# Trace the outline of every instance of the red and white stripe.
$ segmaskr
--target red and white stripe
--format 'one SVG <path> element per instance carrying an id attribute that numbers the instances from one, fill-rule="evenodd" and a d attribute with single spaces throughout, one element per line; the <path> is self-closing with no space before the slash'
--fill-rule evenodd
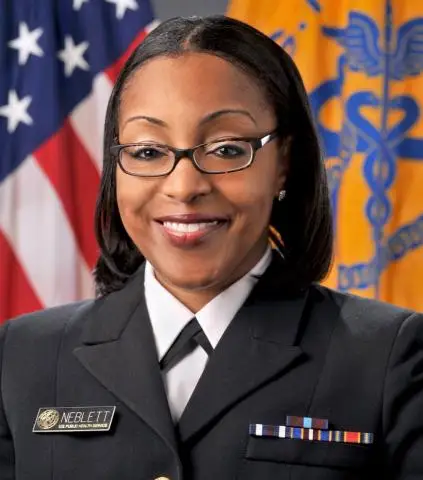
<path id="1" fill-rule="evenodd" d="M 93 293 L 92 269 L 98 256 L 98 249 L 94 235 L 94 212 L 102 165 L 102 146 L 105 111 L 112 87 L 123 64 L 135 47 L 158 23 L 153 21 L 133 42 L 121 58 L 95 78 L 91 93 L 73 111 L 59 130 L 34 152 L 10 175 L 0 185 L 0 323 L 5 320 L 30 311 L 92 297 Z"/>

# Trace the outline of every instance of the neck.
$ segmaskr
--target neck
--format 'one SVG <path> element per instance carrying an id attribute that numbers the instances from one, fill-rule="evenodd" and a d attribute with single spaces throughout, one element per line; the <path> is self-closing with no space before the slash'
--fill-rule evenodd
<path id="1" fill-rule="evenodd" d="M 209 286 L 203 287 L 197 289 L 193 288 L 187 289 L 171 283 L 157 271 L 154 272 L 157 280 L 176 298 L 195 314 L 226 289 L 245 275 L 258 263 L 265 253 L 268 246 L 267 240 L 262 247 L 251 254 L 247 255 L 229 276 L 221 281 Z"/>

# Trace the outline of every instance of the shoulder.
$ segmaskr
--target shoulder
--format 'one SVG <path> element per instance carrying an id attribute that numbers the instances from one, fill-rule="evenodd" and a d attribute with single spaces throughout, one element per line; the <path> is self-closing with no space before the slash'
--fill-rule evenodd
<path id="1" fill-rule="evenodd" d="M 312 309 L 320 320 L 320 325 L 328 321 L 332 328 L 331 340 L 328 348 L 333 370 L 341 371 L 340 378 L 347 378 L 358 392 L 366 384 L 368 389 L 377 388 L 386 395 L 387 390 L 398 392 L 402 389 L 409 388 L 404 384 L 414 377 L 423 379 L 423 314 L 386 303 L 328 289 L 320 286 L 313 287 L 315 300 Z M 421 383 L 419 395 L 423 398 L 423 385 Z M 355 376 L 361 382 L 359 386 L 354 382 Z"/>
<path id="2" fill-rule="evenodd" d="M 33 312 L 10 320 L 0 327 L 0 344 L 4 342 L 5 346 L 11 342 L 24 348 L 28 342 L 51 342 L 55 338 L 59 338 L 66 329 L 69 323 L 76 318 L 81 317 L 81 314 L 91 309 L 95 303 L 95 300 L 86 300 L 88 301 L 77 302 Z"/>
<path id="3" fill-rule="evenodd" d="M 336 322 L 339 328 L 348 330 L 351 334 L 369 339 L 374 338 L 384 334 L 395 337 L 405 328 L 410 325 L 417 329 L 421 328 L 423 321 L 423 315 L 412 310 L 393 305 L 388 303 L 351 294 L 337 291 L 318 285 L 314 285 L 312 289 L 320 300 L 320 305 L 321 311 L 332 311 L 336 316 Z"/>

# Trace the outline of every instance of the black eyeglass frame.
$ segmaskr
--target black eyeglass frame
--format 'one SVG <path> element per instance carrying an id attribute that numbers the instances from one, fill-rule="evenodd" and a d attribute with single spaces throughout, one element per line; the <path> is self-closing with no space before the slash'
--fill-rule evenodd
<path id="1" fill-rule="evenodd" d="M 124 144 L 117 144 L 110 147 L 111 154 L 117 157 L 118 163 L 123 172 L 129 175 L 138 177 L 149 178 L 165 177 L 171 174 L 175 169 L 177 165 L 182 158 L 189 158 L 192 162 L 195 168 L 202 173 L 207 174 L 225 174 L 243 170 L 250 167 L 253 163 L 256 156 L 256 152 L 278 136 L 278 130 L 277 128 L 261 137 L 230 137 L 197 145 L 191 148 L 185 149 L 180 149 L 166 145 L 157 143 L 148 144 L 148 142 Z M 253 150 L 249 162 L 244 166 L 225 171 L 218 171 L 214 172 L 205 170 L 198 165 L 195 156 L 195 151 L 200 148 L 220 141 L 242 141 L 250 144 Z M 169 171 L 165 173 L 154 175 L 145 175 L 128 172 L 123 166 L 121 162 L 121 151 L 127 147 L 140 146 L 145 145 L 165 147 L 174 154 L 174 161 L 173 165 Z"/>

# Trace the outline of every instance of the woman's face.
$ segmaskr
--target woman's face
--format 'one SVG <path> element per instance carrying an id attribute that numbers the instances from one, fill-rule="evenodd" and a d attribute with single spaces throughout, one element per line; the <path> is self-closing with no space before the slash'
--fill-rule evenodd
<path id="1" fill-rule="evenodd" d="M 276 139 L 257 151 L 255 162 L 245 170 L 224 174 L 204 174 L 196 169 L 189 158 L 183 158 L 171 174 L 160 178 L 143 178 L 128 175 L 117 167 L 117 201 L 124 227 L 135 244 L 154 268 L 158 279 L 173 293 L 183 301 L 194 294 L 211 298 L 250 270 L 261 257 L 267 247 L 268 225 L 273 200 L 283 186 L 285 177 L 285 163 L 281 156 L 279 143 Z M 261 137 L 276 128 L 276 118 L 261 89 L 250 76 L 221 58 L 203 53 L 188 53 L 178 58 L 159 57 L 142 66 L 131 78 L 122 93 L 119 117 L 119 143 L 155 142 L 183 149 L 227 137 Z"/>

